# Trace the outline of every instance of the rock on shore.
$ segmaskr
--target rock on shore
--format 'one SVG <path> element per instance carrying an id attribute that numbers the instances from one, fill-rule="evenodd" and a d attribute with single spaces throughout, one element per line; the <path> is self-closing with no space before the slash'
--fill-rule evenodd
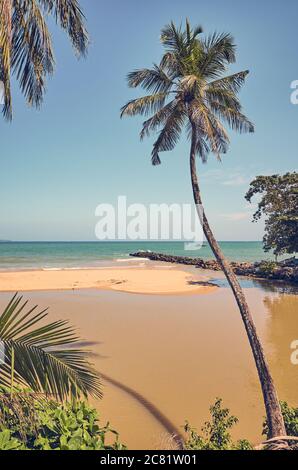
<path id="1" fill-rule="evenodd" d="M 291 282 L 298 284 L 298 260 L 295 258 L 291 258 L 277 263 L 270 261 L 264 261 L 252 263 L 246 262 L 231 262 L 231 265 L 235 273 L 238 275 L 284 281 Z M 129 255 L 135 257 L 147 258 L 153 261 L 166 262 L 187 265 L 192 265 L 198 268 L 216 271 L 220 271 L 220 266 L 216 260 L 204 260 L 200 258 L 195 258 L 171 255 L 147 251 L 138 251 Z"/>

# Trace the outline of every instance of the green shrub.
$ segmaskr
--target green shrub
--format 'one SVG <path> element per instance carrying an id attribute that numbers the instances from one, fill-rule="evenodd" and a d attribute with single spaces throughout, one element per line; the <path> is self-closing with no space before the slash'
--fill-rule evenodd
<path id="1" fill-rule="evenodd" d="M 201 429 L 202 435 L 198 434 L 199 433 L 186 422 L 184 429 L 187 434 L 187 439 L 185 443 L 185 448 L 189 450 L 252 450 L 252 445 L 246 440 L 240 440 L 233 444 L 229 430 L 239 421 L 236 417 L 230 414 L 230 410 L 226 408 L 222 408 L 222 399 L 217 398 L 214 404 L 210 408 L 211 420 L 206 422 Z"/>
<path id="2" fill-rule="evenodd" d="M 0 399 L 0 450 L 16 450 L 20 449 L 35 450 L 108 450 L 112 449 L 119 450 L 126 448 L 119 441 L 117 432 L 112 429 L 108 422 L 104 427 L 99 427 L 97 412 L 85 401 L 74 401 L 70 403 L 60 403 L 42 398 L 27 392 L 20 392 L 10 395 L 4 389 Z"/>
<path id="3" fill-rule="evenodd" d="M 272 275 L 277 267 L 277 263 L 273 261 L 262 261 L 259 266 L 259 269 L 261 273 L 265 275 Z"/>

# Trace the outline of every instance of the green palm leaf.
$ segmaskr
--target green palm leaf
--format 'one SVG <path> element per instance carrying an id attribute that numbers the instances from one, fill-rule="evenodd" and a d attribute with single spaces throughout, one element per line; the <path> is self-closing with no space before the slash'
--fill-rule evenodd
<path id="1" fill-rule="evenodd" d="M 165 93 L 158 93 L 146 96 L 133 100 L 129 101 L 126 105 L 122 107 L 121 112 L 121 118 L 125 115 L 132 116 L 139 114 L 140 115 L 147 115 L 153 112 L 154 113 L 162 108 L 168 95 Z"/>
<path id="2" fill-rule="evenodd" d="M 238 132 L 254 132 L 254 126 L 242 112 L 238 93 L 245 82 L 248 73 L 247 69 L 230 75 L 226 75 L 227 68 L 230 64 L 235 62 L 235 54 L 236 50 L 233 38 L 230 34 L 216 32 L 206 37 L 202 36 L 202 28 L 198 26 L 192 28 L 187 19 L 185 28 L 178 27 L 172 22 L 164 27 L 161 32 L 161 42 L 165 50 L 158 66 L 132 71 L 127 78 L 129 87 L 141 87 L 147 90 L 152 94 L 128 102 L 121 110 L 121 116 L 151 115 L 144 123 L 139 138 L 149 137 L 153 131 L 158 133 L 151 154 L 151 163 L 157 166 L 160 162 L 160 152 L 173 150 L 186 124 L 188 138 L 195 139 L 193 147 L 204 163 L 211 151 L 220 161 L 221 155 L 227 152 L 230 141 L 225 125 Z"/>
<path id="3" fill-rule="evenodd" d="M 136 70 L 128 74 L 127 79 L 129 87 L 133 87 L 141 86 L 145 89 L 149 91 L 154 93 L 165 92 L 171 87 L 173 83 L 170 77 L 168 77 L 164 69 L 160 66 L 154 64 L 152 69 L 144 69 Z"/>
<path id="4" fill-rule="evenodd" d="M 37 311 L 37 306 L 27 309 L 27 301 L 23 302 L 23 297 L 15 294 L 0 317 L 0 340 L 5 350 L 5 361 L 0 367 L 0 385 L 11 386 L 15 383 L 28 386 L 35 392 L 40 392 L 56 396 L 59 400 L 63 400 L 70 396 L 75 396 L 81 393 L 85 395 L 90 394 L 96 397 L 101 397 L 99 375 L 88 361 L 88 351 L 77 348 L 73 349 L 79 339 L 76 335 L 74 329 L 67 322 L 62 320 L 49 323 L 43 322 L 48 314 L 47 310 Z"/>
<path id="5" fill-rule="evenodd" d="M 53 73 L 55 63 L 51 35 L 47 24 L 48 16 L 52 15 L 57 24 L 66 32 L 78 56 L 86 55 L 89 40 L 85 25 L 85 18 L 80 8 L 78 0 L 0 0 L 0 79 L 4 85 L 4 101 L 3 114 L 6 119 L 12 119 L 12 101 L 10 88 L 11 76 L 14 74 L 19 83 L 21 91 L 25 97 L 28 104 L 37 107 L 41 105 L 45 92 L 46 78 Z"/>

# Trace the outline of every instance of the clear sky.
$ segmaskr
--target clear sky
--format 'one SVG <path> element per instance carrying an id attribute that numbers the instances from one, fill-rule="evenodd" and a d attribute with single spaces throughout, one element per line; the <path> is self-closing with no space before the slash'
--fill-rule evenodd
<path id="1" fill-rule="evenodd" d="M 151 140 L 140 143 L 138 136 L 142 119 L 134 118 L 119 119 L 119 109 L 128 100 L 136 96 L 136 90 L 127 89 L 125 78 L 127 72 L 159 61 L 162 51 L 159 39 L 160 28 L 171 20 L 179 23 L 188 17 L 193 24 L 201 24 L 207 33 L 214 30 L 232 32 L 238 47 L 238 62 L 230 71 L 249 69 L 250 74 L 241 95 L 245 112 L 256 125 L 256 134 L 240 136 L 231 134 L 231 149 L 220 164 L 211 155 L 207 165 L 198 165 L 205 206 L 219 240 L 254 240 L 262 238 L 262 224 L 251 224 L 252 211 L 243 198 L 249 182 L 255 175 L 291 171 L 297 168 L 298 107 L 290 103 L 291 82 L 298 79 L 297 57 L 298 53 L 297 27 L 298 9 L 297 0 L 252 0 L 248 2 L 232 0 L 149 0 L 82 0 L 81 4 L 87 17 L 91 43 L 87 59 L 78 61 L 63 33 L 53 27 L 57 66 L 55 75 L 48 83 L 44 104 L 40 111 L 29 109 L 14 85 L 14 119 L 12 125 L 0 120 L 1 150 L 0 194 L 0 239 L 27 240 L 93 240 L 96 220 L 94 213 L 96 206 L 103 202 L 115 202 L 118 195 L 127 195 L 128 203 L 189 202 L 192 198 L 188 168 L 188 144 L 183 138 L 174 152 L 162 154 L 162 166 L 154 167 L 150 165 Z"/>

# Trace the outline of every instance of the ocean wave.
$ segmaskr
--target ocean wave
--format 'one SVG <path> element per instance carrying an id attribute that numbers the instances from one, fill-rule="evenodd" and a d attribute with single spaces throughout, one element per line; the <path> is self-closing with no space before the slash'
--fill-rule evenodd
<path id="1" fill-rule="evenodd" d="M 53 267 L 45 267 L 40 269 L 43 271 L 59 271 L 63 270 L 63 268 Z"/>
<path id="2" fill-rule="evenodd" d="M 128 258 L 118 258 L 113 261 L 120 262 L 125 262 L 132 261 L 132 257 Z"/>

